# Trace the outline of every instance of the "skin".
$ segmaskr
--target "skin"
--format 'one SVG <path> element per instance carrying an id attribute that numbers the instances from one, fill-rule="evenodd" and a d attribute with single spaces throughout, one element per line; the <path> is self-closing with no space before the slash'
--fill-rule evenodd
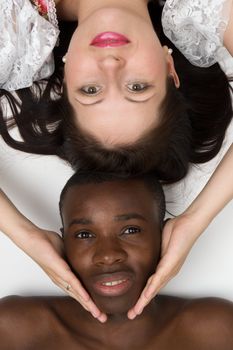
<path id="1" fill-rule="evenodd" d="M 169 75 L 173 77 L 175 85 L 179 88 L 179 80 L 174 67 L 174 62 L 166 47 L 162 47 L 152 25 L 147 7 L 148 1 L 142 0 L 129 1 L 103 0 L 98 1 L 87 0 L 68 3 L 65 8 L 71 6 L 70 11 L 79 24 L 73 35 L 66 55 L 65 74 L 65 83 L 67 88 L 68 98 L 75 112 L 77 123 L 83 130 L 96 138 L 107 147 L 133 143 L 154 127 L 159 124 L 159 108 L 166 94 L 166 82 Z M 123 34 L 130 40 L 129 44 L 117 47 L 100 48 L 89 45 L 96 35 L 106 31 L 113 31 Z"/>
<path id="2" fill-rule="evenodd" d="M 193 245 L 212 221 L 233 198 L 232 173 L 233 175 L 233 145 L 231 145 L 223 158 L 208 182 L 200 193 L 187 209 L 179 216 L 168 221 L 163 230 L 163 236 L 161 260 L 154 275 L 150 278 L 139 299 L 135 306 L 129 311 L 129 317 L 133 319 L 142 312 L 144 308 L 156 295 L 180 270 Z M 224 45 L 233 57 L 233 3 L 229 3 L 229 21 L 224 36 Z"/>
<path id="3" fill-rule="evenodd" d="M 233 4 L 231 5 L 230 14 L 230 19 L 224 35 L 224 45 L 232 56 L 233 56 L 233 42 L 232 38 L 233 30 Z"/>
<path id="4" fill-rule="evenodd" d="M 214 218 L 233 197 L 232 175 L 233 169 L 233 147 L 231 147 L 208 183 L 200 194 L 188 209 L 183 214 L 176 218 L 169 221 L 165 226 L 163 236 L 161 260 L 156 269 L 156 273 L 150 278 L 139 300 L 129 314 L 130 318 L 134 318 L 143 311 L 144 307 L 150 302 L 163 286 L 167 284 L 170 279 L 175 276 L 180 269 L 194 243 Z M 103 322 L 105 318 L 96 307 L 81 284 L 64 259 L 64 249 L 62 241 L 57 233 L 42 229 L 31 222 L 19 211 L 7 197 L 1 189 L 0 192 L 0 229 L 8 237 L 40 266 L 51 279 L 55 283 L 63 290 L 67 292 L 66 288 L 67 284 L 71 285 L 72 289 L 68 294 L 76 299 L 84 308 L 89 310 L 92 315 Z M 76 20 L 75 7 L 77 4 L 77 0 L 61 0 L 56 2 L 58 15 L 61 19 L 72 20 Z M 230 20 L 224 38 L 224 44 L 228 49 L 233 56 L 232 38 L 233 32 L 233 7 L 232 5 Z M 84 5 L 90 2 L 84 1 Z"/>
<path id="5" fill-rule="evenodd" d="M 230 350 L 233 346 L 233 303 L 216 299 L 187 300 L 168 296 L 160 296 L 153 300 L 136 320 L 130 321 L 127 317 L 127 310 L 138 296 L 160 255 L 160 224 L 158 218 L 158 209 L 154 198 L 142 181 L 126 180 L 70 187 L 65 196 L 62 213 L 64 226 L 64 237 L 66 254 L 74 271 L 78 274 L 99 307 L 109 315 L 108 320 L 104 325 L 98 322 L 76 302 L 68 297 L 35 297 L 29 298 L 9 297 L 0 301 L 0 327 L 1 349 L 22 350 L 80 349 L 97 350 L 159 349 L 164 350 L 177 349 L 210 350 Z M 116 271 L 128 271 L 133 281 L 129 288 L 120 296 L 110 298 L 99 295 L 93 287 L 93 281 L 107 271 L 116 277 Z"/>

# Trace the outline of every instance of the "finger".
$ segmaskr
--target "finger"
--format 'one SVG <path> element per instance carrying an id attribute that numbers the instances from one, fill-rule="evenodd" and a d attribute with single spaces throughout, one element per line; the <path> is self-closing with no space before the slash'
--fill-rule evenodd
<path id="1" fill-rule="evenodd" d="M 76 292 L 75 293 L 72 285 L 71 282 L 69 283 L 65 282 L 59 278 L 55 279 L 55 277 L 54 276 L 50 276 L 50 277 L 55 284 L 59 287 L 66 293 L 76 300 L 77 301 L 88 311 L 96 318 L 101 314 L 99 310 L 92 301 L 89 295 L 87 294 L 88 296 L 88 301 L 87 298 L 83 299 L 81 294 L 76 290 Z M 85 291 L 84 289 L 85 293 L 87 293 L 86 291 Z M 82 285 L 81 288 L 83 288 Z"/>
<path id="2" fill-rule="evenodd" d="M 101 313 L 100 310 L 99 310 L 91 299 L 87 302 L 82 300 L 82 298 L 76 296 L 73 291 L 71 286 L 71 288 L 68 292 L 67 290 L 67 294 L 80 303 L 84 309 L 92 314 L 95 318 L 99 317 Z"/>
<path id="3" fill-rule="evenodd" d="M 171 239 L 172 233 L 172 229 L 171 222 L 167 222 L 163 230 L 162 235 L 161 251 L 161 255 L 163 256 L 167 249 L 169 245 L 169 243 Z"/>
<path id="4" fill-rule="evenodd" d="M 150 301 L 150 300 L 147 299 L 144 294 L 142 294 L 137 302 L 134 307 L 130 310 L 129 310 L 127 315 L 129 319 L 133 320 L 134 319 L 142 313 L 144 309 Z"/>
<path id="5" fill-rule="evenodd" d="M 135 305 L 133 309 L 131 309 L 128 313 L 128 317 L 131 319 L 135 318 L 136 316 L 141 314 L 143 310 L 154 297 L 158 294 L 159 290 L 165 286 L 169 279 L 167 274 L 160 271 L 159 271 L 150 277 L 139 299 Z"/>
<path id="6" fill-rule="evenodd" d="M 82 300 L 82 298 L 76 296 L 73 291 L 72 288 L 72 286 L 71 285 L 69 290 L 66 290 L 67 294 L 80 303 L 85 310 L 89 312 L 96 318 L 100 317 L 101 313 L 100 310 L 99 310 L 91 299 L 90 298 L 88 302 Z"/>
<path id="7" fill-rule="evenodd" d="M 69 284 L 70 288 L 69 290 L 66 290 L 66 292 L 83 306 L 86 310 L 87 311 L 91 313 L 93 317 L 98 319 L 101 323 L 103 323 L 107 320 L 107 316 L 100 311 L 94 303 L 92 299 L 91 299 L 88 294 L 89 299 L 84 301 L 80 295 L 80 294 L 74 293 L 73 286 Z"/>
<path id="8" fill-rule="evenodd" d="M 59 274 L 54 271 L 49 272 L 45 270 L 45 271 L 53 281 L 56 284 L 61 288 L 66 291 L 66 287 L 69 285 L 72 286 L 72 291 L 74 294 L 76 299 L 80 298 L 84 301 L 88 302 L 90 300 L 90 296 L 89 295 L 75 275 L 72 272 L 69 267 L 65 263 L 65 270 L 63 266 L 63 272 L 64 270 L 66 271 L 61 274 Z"/>
<path id="9" fill-rule="evenodd" d="M 105 323 L 107 320 L 107 315 L 103 313 L 99 310 L 91 299 L 90 300 L 89 302 L 81 302 L 81 300 L 78 300 L 79 302 L 85 310 L 91 313 L 94 318 L 95 318 L 102 323 Z M 69 290 L 68 292 L 69 296 L 70 296 L 76 300 L 77 300 L 72 290 Z"/>
<path id="10" fill-rule="evenodd" d="M 66 278 L 65 282 L 66 286 L 69 285 L 72 287 L 72 293 L 74 294 L 75 298 L 80 298 L 85 302 L 86 302 L 90 301 L 90 297 L 86 290 L 84 288 L 79 280 L 71 273 L 66 276 Z"/>
<path id="11" fill-rule="evenodd" d="M 48 269 L 44 269 L 54 283 L 67 293 L 77 301 L 88 311 L 96 318 L 101 322 L 105 322 L 107 320 L 107 316 L 100 311 L 91 299 L 89 295 L 80 282 L 72 272 L 69 267 L 64 261 L 63 259 L 60 259 L 59 273 L 62 265 L 62 275 L 50 270 L 48 273 Z M 69 290 L 67 290 L 67 286 L 69 286 Z"/>
<path id="12" fill-rule="evenodd" d="M 144 292 L 147 286 L 149 286 L 153 277 L 153 274 L 148 280 L 146 286 L 142 292 L 139 299 L 133 308 L 129 310 L 128 314 L 128 318 L 132 320 L 133 319 L 138 315 L 140 315 L 142 312 L 144 308 L 150 301 L 147 297 L 146 297 Z"/>
<path id="13" fill-rule="evenodd" d="M 143 294 L 144 292 L 146 299 L 150 299 L 156 295 L 168 282 L 174 275 L 174 266 L 169 263 L 169 265 L 166 258 L 162 258 L 160 262 L 154 275 L 152 275 L 145 288 L 144 289 Z"/>
<path id="14" fill-rule="evenodd" d="M 153 279 L 150 284 L 150 285 L 147 286 L 144 291 L 144 294 L 146 298 L 151 300 L 151 299 L 157 295 L 160 290 L 164 287 L 169 280 L 170 279 L 159 275 L 158 277 L 155 273 L 155 275 Z"/>
<path id="15" fill-rule="evenodd" d="M 107 315 L 103 313 L 101 313 L 101 315 L 97 318 L 101 323 L 105 323 L 107 320 Z"/>

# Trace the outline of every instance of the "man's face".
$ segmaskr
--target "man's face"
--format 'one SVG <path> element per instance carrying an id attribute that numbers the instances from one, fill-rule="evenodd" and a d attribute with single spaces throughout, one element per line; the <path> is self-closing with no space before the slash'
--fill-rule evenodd
<path id="1" fill-rule="evenodd" d="M 74 271 L 78 276 L 100 310 L 108 314 L 126 313 L 136 302 L 145 285 L 148 278 L 155 270 L 160 254 L 160 226 L 158 208 L 155 199 L 143 182 L 138 180 L 122 180 L 96 184 L 76 185 L 68 189 L 64 199 L 62 213 L 64 225 L 64 239 L 66 255 Z"/>

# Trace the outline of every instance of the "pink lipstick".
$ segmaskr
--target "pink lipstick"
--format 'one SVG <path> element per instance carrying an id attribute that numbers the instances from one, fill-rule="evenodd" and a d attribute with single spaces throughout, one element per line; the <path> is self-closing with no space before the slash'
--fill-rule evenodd
<path id="1" fill-rule="evenodd" d="M 92 41 L 90 45 L 93 46 L 101 48 L 112 47 L 117 47 L 129 44 L 130 42 L 128 38 L 121 34 L 114 32 L 104 32 L 99 34 L 92 40 Z"/>

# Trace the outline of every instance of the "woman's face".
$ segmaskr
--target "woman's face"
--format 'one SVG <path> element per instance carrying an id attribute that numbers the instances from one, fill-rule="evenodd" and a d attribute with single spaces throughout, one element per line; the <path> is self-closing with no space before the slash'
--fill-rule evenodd
<path id="1" fill-rule="evenodd" d="M 133 181 L 115 181 L 96 184 L 79 185 L 69 188 L 64 199 L 62 212 L 64 231 L 65 250 L 68 260 L 96 304 L 104 312 L 110 314 L 126 313 L 136 302 L 149 277 L 154 271 L 160 255 L 160 243 L 161 237 L 158 206 L 152 194 L 141 181 L 131 180 Z"/>
<path id="2" fill-rule="evenodd" d="M 75 31 L 70 44 L 66 58 L 65 73 L 65 81 L 67 88 L 69 100 L 75 112 L 78 123 L 81 129 L 95 137 L 107 146 L 132 143 L 159 123 L 159 107 L 166 94 L 166 80 L 169 75 L 173 75 L 176 85 L 180 85 L 175 72 L 172 58 L 168 51 L 167 47 L 162 47 L 150 21 L 134 13 L 118 8 L 105 8 L 97 11 L 82 22 Z M 93 45 L 93 40 L 99 33 L 114 32 L 124 35 L 128 39 L 127 43 L 113 45 L 108 42 L 100 46 Z"/>

